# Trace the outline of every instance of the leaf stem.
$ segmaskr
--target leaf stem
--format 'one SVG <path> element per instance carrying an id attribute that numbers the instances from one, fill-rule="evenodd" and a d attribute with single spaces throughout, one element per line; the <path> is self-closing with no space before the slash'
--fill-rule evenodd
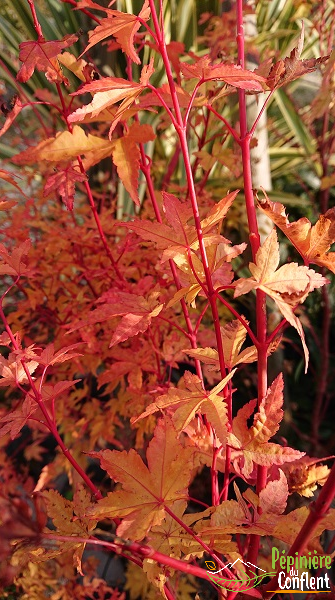
<path id="1" fill-rule="evenodd" d="M 88 199 L 99 234 L 101 240 L 105 250 L 106 254 L 110 261 L 116 274 L 120 281 L 125 281 L 124 277 L 119 269 L 118 265 L 113 256 L 108 245 L 107 240 L 102 227 L 100 219 L 94 200 L 91 188 L 88 180 L 87 179 L 83 182 L 84 184 Z M 66 106 L 61 88 L 59 83 L 56 83 L 58 93 L 63 109 L 63 115 L 69 132 L 72 133 L 73 129 L 72 124 L 68 120 L 68 110 Z M 86 171 L 82 161 L 81 156 L 77 156 L 79 167 L 82 174 L 86 175 Z"/>
<path id="2" fill-rule="evenodd" d="M 27 0 L 28 3 L 30 7 L 33 19 L 33 21 L 34 27 L 38 37 L 38 42 L 44 42 L 45 40 L 44 36 L 43 35 L 42 29 L 37 17 L 36 10 L 34 4 L 34 0 Z"/>
<path id="3" fill-rule="evenodd" d="M 223 122 L 237 143 L 240 143 L 240 138 L 237 132 L 236 131 L 223 116 L 219 113 L 209 104 L 205 105 L 208 109 L 210 111 L 220 120 Z"/>
<path id="4" fill-rule="evenodd" d="M 96 500 L 101 499 L 102 495 L 85 472 L 77 462 L 65 445 L 61 437 L 60 436 L 55 423 L 51 418 L 43 402 L 41 393 L 37 389 L 23 357 L 20 361 L 24 370 L 34 396 L 34 398 L 45 419 L 45 425 L 54 437 L 64 455 L 92 492 Z M 9 325 L 1 304 L 0 307 L 0 317 L 9 336 L 15 350 L 19 351 L 19 346 L 15 338 Z"/>
<path id="5" fill-rule="evenodd" d="M 83 538 L 75 536 L 70 536 L 44 533 L 44 539 L 53 539 L 62 542 L 84 543 L 98 546 L 102 546 L 120 555 L 120 551 L 125 553 L 128 559 L 129 553 L 137 555 L 143 559 L 148 558 L 160 564 L 168 566 L 178 571 L 184 572 L 207 581 L 212 582 L 206 570 L 181 560 L 169 556 L 157 551 L 153 548 L 139 542 L 129 542 L 116 537 L 113 543 L 103 540 L 92 538 Z"/>
<path id="6" fill-rule="evenodd" d="M 239 143 L 241 148 L 242 156 L 245 202 L 249 229 L 249 237 L 251 246 L 253 261 L 256 262 L 256 256 L 261 244 L 257 221 L 252 182 L 250 146 L 251 134 L 248 130 L 247 123 L 246 90 L 238 89 L 240 132 L 240 139 Z M 258 362 L 257 366 L 258 374 L 258 405 L 266 395 L 267 387 L 267 345 L 266 340 L 267 328 L 266 295 L 263 291 L 256 289 L 256 323 L 258 346 Z M 237 38 L 238 60 L 240 66 L 243 70 L 245 63 L 244 38 L 243 7 L 243 0 L 237 0 L 236 6 L 237 24 Z M 248 561 L 254 564 L 257 563 L 257 558 L 259 550 L 260 536 L 252 534 L 248 554 Z M 256 490 L 258 494 L 265 487 L 267 478 L 267 468 L 259 466 L 257 470 L 257 477 Z"/>

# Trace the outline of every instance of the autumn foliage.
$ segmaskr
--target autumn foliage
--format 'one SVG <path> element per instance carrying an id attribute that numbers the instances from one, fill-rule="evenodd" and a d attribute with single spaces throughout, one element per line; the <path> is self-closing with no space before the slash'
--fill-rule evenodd
<path id="1" fill-rule="evenodd" d="M 318 68 L 324 73 L 333 57 L 302 59 L 304 28 L 287 58 L 267 58 L 253 71 L 244 64 L 242 2 L 236 1 L 237 56 L 224 57 L 223 46 L 215 56 L 215 37 L 206 53 L 188 51 L 178 42 L 166 43 L 161 6 L 146 0 L 137 16 L 89 0 L 67 1 L 91 20 L 88 35 L 76 31 L 59 40 L 47 40 L 37 17 L 33 0 L 28 0 L 37 38 L 20 43 L 17 78 L 18 94 L 4 112 L 0 134 L 18 150 L 0 173 L 5 190 L 0 203 L 2 227 L 0 250 L 1 297 L 0 424 L 0 578 L 4 593 L 29 600 L 81 598 L 167 598 L 230 598 L 237 594 L 213 585 L 204 560 L 212 561 L 219 569 L 239 558 L 271 571 L 270 556 L 273 545 L 298 554 L 311 551 L 332 556 L 333 548 L 323 542 L 323 531 L 334 528 L 335 471 L 291 444 L 278 432 L 284 417 L 284 367 L 273 377 L 268 377 L 268 360 L 294 339 L 308 374 L 309 351 L 305 333 L 309 323 L 302 304 L 328 286 L 335 269 L 333 246 L 335 239 L 335 208 L 328 208 L 312 222 L 305 216 L 292 221 L 283 203 L 271 201 L 271 193 L 252 189 L 250 153 L 260 115 L 278 89 Z M 105 76 L 94 62 L 93 48 L 106 42 L 110 52 L 121 51 L 126 62 L 125 77 Z M 94 549 L 122 558 L 122 581 L 106 581 Z M 44 73 L 48 84 L 30 100 L 24 87 L 36 71 Z M 246 124 L 246 97 L 252 94 L 258 96 L 259 116 L 250 128 Z M 260 598 L 272 597 L 277 576 L 247 593 Z M 30 139 L 21 139 L 19 123 L 24 114 L 36 116 Z M 256 210 L 266 214 L 275 227 L 261 240 Z M 134 208 L 120 218 L 119 189 L 129 196 Z M 239 104 L 239 116 L 228 122 L 222 111 L 232 101 Z M 286 262 L 281 258 L 279 241 L 285 237 L 292 251 Z M 318 488 L 313 511 L 296 497 L 312 498 Z M 210 178 L 215 169 L 223 183 L 216 187 Z M 165 158 L 160 145 L 162 138 L 170 148 Z"/>

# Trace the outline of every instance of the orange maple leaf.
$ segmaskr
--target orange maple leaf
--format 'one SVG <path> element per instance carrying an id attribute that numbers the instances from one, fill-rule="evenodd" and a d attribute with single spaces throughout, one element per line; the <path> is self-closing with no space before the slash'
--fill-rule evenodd
<path id="1" fill-rule="evenodd" d="M 193 218 L 193 213 L 192 208 L 172 194 L 163 192 L 163 208 L 168 224 L 155 223 L 145 220 L 137 220 L 126 223 L 122 223 L 123 226 L 134 231 L 144 239 L 154 242 L 158 248 L 164 249 L 161 261 L 163 262 L 171 258 L 174 259 L 179 255 L 183 256 L 189 247 L 192 251 L 199 249 L 199 243 L 196 229 L 194 225 L 189 225 L 188 221 Z M 205 245 L 210 245 L 215 241 L 229 244 L 230 242 L 218 234 L 211 234 L 212 229 L 223 220 L 226 215 L 228 210 L 239 191 L 235 191 L 230 193 L 213 207 L 209 212 L 206 218 L 201 221 L 201 227 L 203 234 Z"/>
<path id="2" fill-rule="evenodd" d="M 277 270 L 279 263 L 279 246 L 276 231 L 273 230 L 258 251 L 256 255 L 256 263 L 250 263 L 249 268 L 253 277 L 249 278 L 240 278 L 236 283 L 234 296 L 237 297 L 250 291 L 257 288 L 262 290 L 274 300 L 284 317 L 298 332 L 301 339 L 305 354 L 306 372 L 308 365 L 308 350 L 305 341 L 303 329 L 299 320 L 293 312 L 293 307 L 305 300 L 309 292 L 328 283 L 327 279 L 306 266 L 300 266 L 296 263 L 290 263 L 282 266 Z"/>
<path id="3" fill-rule="evenodd" d="M 12 253 L 10 254 L 3 244 L 0 244 L 0 255 L 1 259 L 0 268 L 0 274 L 6 274 L 15 276 L 26 275 L 31 275 L 31 270 L 25 265 L 24 258 L 28 253 L 31 247 L 31 243 L 30 238 L 17 247 L 13 249 Z"/>
<path id="4" fill-rule="evenodd" d="M 92 522 L 85 514 L 91 504 L 91 499 L 89 494 L 82 486 L 78 486 L 71 501 L 63 497 L 55 490 L 50 490 L 40 493 L 46 504 L 48 516 L 52 519 L 54 527 L 59 535 L 74 536 L 73 542 L 70 541 L 62 542 L 57 549 L 44 550 L 44 559 L 51 558 L 69 550 L 74 550 L 73 563 L 82 576 L 81 559 L 86 544 L 81 542 L 76 542 L 76 537 L 85 538 L 89 538 L 94 526 Z M 44 534 L 47 539 L 48 528 Z"/>
<path id="5" fill-rule="evenodd" d="M 147 467 L 136 451 L 132 449 L 128 452 L 105 450 L 89 454 L 100 460 L 101 468 L 106 470 L 110 477 L 121 484 L 122 489 L 110 493 L 89 510 L 88 514 L 95 519 L 101 520 L 105 518 L 124 518 L 117 529 L 117 535 L 137 540 L 142 540 L 153 526 L 161 524 L 166 514 L 167 509 L 172 511 L 183 502 L 183 513 L 187 507 L 188 490 L 193 468 L 193 450 L 182 446 L 177 437 L 176 431 L 169 419 L 159 421 L 153 438 L 149 445 L 147 452 Z"/>
<path id="6" fill-rule="evenodd" d="M 101 161 L 104 158 L 111 156 L 113 145 L 110 141 L 90 134 L 86 135 L 83 129 L 75 125 L 72 132 L 66 131 L 57 133 L 56 137 L 52 137 L 42 141 L 37 146 L 29 148 L 14 156 L 11 160 L 16 164 L 29 164 L 42 161 L 61 163 L 65 160 L 73 159 L 80 155 L 85 155 L 84 165 L 86 169 Z"/>
<path id="7" fill-rule="evenodd" d="M 74 122 L 81 121 L 88 115 L 95 117 L 104 110 L 122 100 L 122 101 L 113 117 L 113 121 L 109 133 L 110 137 L 117 124 L 147 86 L 150 77 L 154 71 L 152 59 L 148 65 L 143 67 L 139 83 L 131 82 L 121 78 L 107 77 L 82 86 L 78 91 L 73 93 L 72 96 L 89 92 L 93 94 L 93 98 L 92 102 L 74 111 L 68 118 L 69 122 Z"/>
<path id="8" fill-rule="evenodd" d="M 156 137 L 150 125 L 141 125 L 135 121 L 124 136 L 113 141 L 112 158 L 117 170 L 119 176 L 125 188 L 136 205 L 140 206 L 140 201 L 138 193 L 138 181 L 140 166 L 140 150 L 138 144 L 154 140 Z"/>
<path id="9" fill-rule="evenodd" d="M 197 413 L 206 414 L 208 420 L 214 428 L 217 435 L 223 444 L 226 438 L 227 409 L 226 404 L 223 399 L 219 394 L 231 379 L 236 371 L 232 370 L 216 387 L 209 391 L 204 390 L 201 380 L 196 375 L 186 372 L 182 381 L 186 389 L 170 388 L 167 393 L 158 397 L 156 401 L 150 404 L 142 414 L 135 418 L 131 419 L 132 424 L 141 419 L 154 413 L 171 407 L 175 409 L 173 420 L 174 425 L 179 433 L 186 428 Z"/>
<path id="10" fill-rule="evenodd" d="M 117 41 L 121 48 L 133 62 L 140 65 L 140 60 L 137 52 L 134 46 L 134 38 L 141 25 L 139 18 L 144 21 L 148 20 L 150 16 L 149 0 L 145 0 L 142 8 L 138 16 L 131 14 L 105 8 L 95 3 L 91 0 L 80 0 L 77 4 L 77 8 L 88 8 L 103 11 L 107 14 L 107 18 L 102 19 L 100 23 L 94 30 L 89 32 L 89 43 L 84 52 L 86 52 L 95 45 L 108 37 L 113 36 Z"/>
<path id="11" fill-rule="evenodd" d="M 313 263 L 322 267 L 325 266 L 335 274 L 335 252 L 327 252 L 335 240 L 335 208 L 329 209 L 325 214 L 320 216 L 316 224 L 312 226 L 311 222 L 304 216 L 297 221 L 290 223 L 286 214 L 284 206 L 280 203 L 270 201 L 265 191 L 262 189 L 265 199 L 257 199 L 259 208 L 281 229 L 298 251 L 306 263 Z"/>
<path id="12" fill-rule="evenodd" d="M 278 430 L 283 416 L 282 406 L 283 402 L 283 379 L 281 373 L 274 381 L 259 405 L 258 412 L 255 414 L 252 427 L 249 429 L 247 423 L 253 412 L 257 404 L 257 400 L 253 400 L 249 402 L 240 409 L 233 421 L 232 433 L 228 433 L 228 442 L 232 447 L 234 451 L 234 460 L 236 463 L 236 469 L 241 471 L 242 475 L 247 478 L 251 476 L 255 464 L 263 466 L 279 465 L 296 460 L 305 454 L 288 447 L 283 447 L 277 444 L 267 442 Z M 242 457 L 242 466 L 237 465 Z"/>
<path id="13" fill-rule="evenodd" d="M 277 62 L 272 66 L 266 80 L 268 87 L 272 90 L 277 89 L 291 81 L 293 81 L 305 74 L 316 70 L 318 66 L 328 60 L 329 56 L 318 58 L 313 58 L 305 60 L 299 60 L 303 49 L 304 35 L 304 25 L 302 22 L 302 27 L 297 47 L 293 49 L 289 56 L 284 59 Z"/>
<path id="14" fill-rule="evenodd" d="M 72 45 L 78 40 L 78 36 L 74 34 L 70 35 L 66 35 L 62 40 L 54 40 L 50 41 L 42 40 L 21 42 L 20 47 L 20 51 L 19 58 L 23 63 L 20 70 L 17 75 L 17 81 L 26 82 L 33 74 L 35 68 L 46 73 L 46 77 L 52 81 L 62 81 L 67 82 L 67 80 L 62 76 L 58 62 L 56 57 L 63 49 Z"/>
<path id="15" fill-rule="evenodd" d="M 49 175 L 46 181 L 43 192 L 43 197 L 50 195 L 53 191 L 59 194 L 68 210 L 73 210 L 75 190 L 75 183 L 87 180 L 87 175 L 80 172 L 78 164 L 70 162 L 63 164 L 59 164 L 55 172 Z"/>
<path id="16" fill-rule="evenodd" d="M 89 312 L 87 316 L 72 327 L 69 332 L 70 333 L 87 325 L 106 321 L 116 316 L 122 316 L 122 320 L 117 327 L 110 343 L 110 347 L 126 340 L 147 330 L 151 322 L 152 318 L 156 317 L 162 310 L 164 304 L 159 304 L 157 300 L 159 292 L 152 292 L 147 299 L 139 295 L 113 290 L 111 290 L 103 295 L 97 302 L 104 303 L 101 307 Z"/>
<path id="17" fill-rule="evenodd" d="M 241 348 L 245 341 L 247 333 L 243 324 L 238 320 L 234 320 L 220 328 L 223 349 L 226 367 L 230 369 L 239 364 L 251 363 L 257 360 L 258 356 L 257 348 L 253 345 L 248 347 L 241 351 Z M 209 370 L 220 370 L 220 364 L 218 350 L 208 347 L 206 348 L 188 349 L 184 350 L 185 353 L 201 361 L 209 366 Z M 280 340 L 276 339 L 268 348 L 269 355 L 277 349 Z M 246 325 L 250 323 L 245 319 Z"/>
<path id="18" fill-rule="evenodd" d="M 264 77 L 253 72 L 242 68 L 237 65 L 226 63 L 212 64 L 209 55 L 206 55 L 193 64 L 181 63 L 180 68 L 185 78 L 196 78 L 204 82 L 219 80 L 237 88 L 244 89 L 251 91 L 263 91 L 263 86 L 266 81 Z"/>
<path id="19" fill-rule="evenodd" d="M 271 535 L 281 518 L 287 504 L 288 488 L 286 478 L 283 472 L 279 469 L 279 479 L 268 482 L 259 495 L 255 494 L 250 488 L 242 494 L 235 483 L 234 489 L 237 500 L 228 500 L 224 501 L 213 510 L 211 517 L 211 527 L 201 529 L 199 533 L 203 537 L 209 534 L 215 541 L 215 546 L 221 538 L 222 534 L 231 533 L 252 533 L 260 535 Z"/>

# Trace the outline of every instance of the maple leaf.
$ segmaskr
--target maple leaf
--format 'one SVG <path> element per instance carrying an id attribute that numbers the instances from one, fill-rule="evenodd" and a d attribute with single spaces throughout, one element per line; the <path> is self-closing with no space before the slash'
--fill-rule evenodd
<path id="1" fill-rule="evenodd" d="M 43 39 L 35 41 L 30 41 L 22 42 L 19 47 L 20 49 L 19 59 L 23 63 L 16 79 L 21 82 L 26 82 L 33 74 L 35 69 L 45 72 L 48 79 L 52 81 L 64 82 L 68 81 L 61 74 L 56 56 L 64 49 L 75 43 L 79 39 L 76 34 L 67 35 L 61 40 L 47 41 Z"/>
<path id="2" fill-rule="evenodd" d="M 89 92 L 94 95 L 92 102 L 74 111 L 68 118 L 69 122 L 74 122 L 81 121 L 88 115 L 95 117 L 104 110 L 112 106 L 122 100 L 121 103 L 113 117 L 113 121 L 109 133 L 110 140 L 113 131 L 118 123 L 140 95 L 146 87 L 150 78 L 154 71 L 153 64 L 153 58 L 148 65 L 143 67 L 141 72 L 140 83 L 130 82 L 124 79 L 112 77 L 106 77 L 83 86 L 71 95 L 76 95 Z"/>
<path id="3" fill-rule="evenodd" d="M 264 77 L 253 72 L 242 68 L 238 65 L 226 63 L 211 64 L 210 56 L 206 55 L 193 64 L 181 63 L 180 68 L 185 78 L 196 78 L 204 82 L 218 80 L 223 81 L 229 85 L 242 89 L 253 91 L 263 91 L 263 85 L 266 81 Z"/>
<path id="4" fill-rule="evenodd" d="M 176 407 L 172 420 L 176 428 L 178 433 L 185 429 L 197 413 L 206 414 L 208 420 L 214 428 L 217 435 L 223 444 L 226 438 L 226 425 L 227 421 L 226 404 L 223 399 L 219 394 L 234 375 L 235 371 L 234 369 L 215 387 L 210 391 L 204 390 L 201 380 L 196 376 L 186 371 L 182 381 L 187 389 L 170 388 L 167 393 L 158 397 L 156 401 L 150 404 L 142 414 L 135 418 L 131 419 L 132 424 L 155 412 L 163 410 L 170 407 Z"/>
<path id="5" fill-rule="evenodd" d="M 137 220 L 126 223 L 122 223 L 123 226 L 134 231 L 144 239 L 154 242 L 158 248 L 164 249 L 161 261 L 164 262 L 169 259 L 174 258 L 180 254 L 183 256 L 188 249 L 195 250 L 199 249 L 199 243 L 195 225 L 188 225 L 188 221 L 193 217 L 193 212 L 191 207 L 181 201 L 172 194 L 163 192 L 163 209 L 169 225 L 151 222 L 146 220 Z M 205 244 L 210 245 L 216 240 L 229 244 L 229 241 L 218 235 L 214 236 L 210 235 L 210 231 L 223 219 L 236 196 L 238 191 L 230 193 L 213 207 L 209 212 L 206 218 L 201 221 L 201 226 Z"/>
<path id="6" fill-rule="evenodd" d="M 137 52 L 134 46 L 134 39 L 135 35 L 141 26 L 139 19 L 146 21 L 150 18 L 149 0 L 145 0 L 142 8 L 138 16 L 131 14 L 105 8 L 95 3 L 91 0 L 80 0 L 77 4 L 77 8 L 91 8 L 106 12 L 107 18 L 102 19 L 100 23 L 94 30 L 89 32 L 89 43 L 84 52 L 86 52 L 95 45 L 108 37 L 113 36 L 130 59 L 137 64 L 141 63 Z"/>
<path id="7" fill-rule="evenodd" d="M 88 83 L 92 80 L 89 77 L 93 75 L 93 67 L 88 64 L 84 59 L 77 59 L 74 55 L 69 52 L 64 52 L 57 56 L 58 61 L 80 79 L 83 83 Z"/>
<path id="8" fill-rule="evenodd" d="M 195 299 L 198 294 L 204 296 L 203 287 L 206 287 L 206 278 L 203 264 L 196 254 L 190 257 L 179 253 L 172 258 L 180 271 L 179 278 L 181 283 L 184 287 L 177 291 L 167 305 L 167 309 L 184 297 L 187 303 L 195 308 Z M 213 288 L 216 289 L 223 286 L 229 286 L 233 280 L 234 274 L 231 265 L 229 264 L 230 260 L 244 251 L 246 245 L 242 244 L 238 246 L 229 247 L 225 242 L 221 242 L 220 236 L 216 235 L 207 234 L 205 245 L 210 244 L 206 251 L 207 258 L 209 269 L 212 275 Z M 167 249 L 166 254 L 169 255 L 170 249 Z M 223 256 L 223 264 L 220 258 Z M 223 248 L 228 248 L 227 252 Z M 202 282 L 202 286 L 199 282 Z"/>
<path id="9" fill-rule="evenodd" d="M 49 195 L 53 192 L 59 193 L 64 203 L 68 210 L 73 210 L 74 203 L 75 187 L 75 182 L 82 182 L 87 180 L 87 176 L 85 173 L 81 173 L 79 169 L 79 164 L 70 162 L 68 163 L 58 165 L 53 174 L 49 175 L 46 181 L 43 192 L 44 197 Z"/>
<path id="10" fill-rule="evenodd" d="M 78 126 L 74 126 L 72 133 L 68 131 L 59 132 L 57 135 L 41 142 L 36 147 L 30 147 L 26 150 L 14 156 L 11 160 L 16 164 L 30 164 L 41 161 L 54 162 L 60 162 L 73 159 L 80 155 L 86 156 L 85 163 L 85 169 L 99 162 L 104 158 L 111 156 L 113 146 L 110 141 L 90 134 L 86 135 L 83 129 Z"/>
<path id="11" fill-rule="evenodd" d="M 279 227 L 288 238 L 302 257 L 306 263 L 313 263 L 322 267 L 326 267 L 335 274 L 335 252 L 326 253 L 335 241 L 335 208 L 329 209 L 325 214 L 320 216 L 316 224 L 312 226 L 310 222 L 306 217 L 302 217 L 297 221 L 290 223 L 286 214 L 284 206 L 280 203 L 270 201 L 265 191 L 262 189 L 265 199 L 257 199 L 259 208 Z"/>
<path id="12" fill-rule="evenodd" d="M 210 527 L 204 526 L 197 532 L 203 540 L 210 534 L 215 549 L 219 547 L 221 537 L 228 533 L 253 534 L 263 536 L 270 535 L 290 545 L 294 542 L 309 514 L 309 508 L 305 506 L 292 511 L 287 514 L 282 514 L 287 504 L 288 488 L 285 476 L 280 469 L 280 478 L 269 482 L 258 496 L 249 489 L 243 494 L 245 501 L 241 494 L 237 494 L 238 500 L 230 500 L 224 501 L 213 510 Z M 335 516 L 335 509 L 331 509 L 313 532 L 311 538 L 313 544 L 325 529 L 332 529 Z M 257 509 L 258 505 L 261 510 L 261 515 Z M 248 509 L 251 503 L 253 510 Z M 320 553 L 323 550 L 318 546 Z"/>
<path id="13" fill-rule="evenodd" d="M 0 264 L 0 274 L 7 274 L 15 276 L 27 275 L 31 274 L 31 270 L 25 265 L 24 260 L 25 255 L 28 254 L 31 247 L 31 243 L 29 239 L 24 242 L 20 244 L 17 248 L 14 248 L 11 255 L 7 250 L 3 244 L 0 244 L 0 254 L 2 261 Z"/>
<path id="14" fill-rule="evenodd" d="M 280 515 L 272 534 L 276 538 L 281 540 L 291 546 L 297 537 L 310 513 L 310 507 L 304 506 L 284 515 Z M 322 555 L 323 551 L 318 539 L 325 529 L 333 529 L 335 516 L 335 509 L 329 509 L 326 514 L 312 531 L 309 543 L 313 550 L 317 542 L 317 550 Z"/>
<path id="15" fill-rule="evenodd" d="M 89 454 L 99 459 L 101 468 L 105 470 L 113 480 L 121 484 L 122 489 L 110 493 L 89 510 L 88 514 L 95 519 L 114 518 L 124 518 L 117 529 L 117 535 L 137 540 L 142 540 L 153 526 L 161 525 L 166 514 L 166 508 L 173 512 L 175 506 L 181 509 L 180 502 L 183 501 L 183 513 L 187 507 L 188 489 L 193 469 L 193 450 L 189 448 L 184 448 L 179 441 L 175 430 L 170 420 L 160 420 L 156 427 L 153 439 L 150 443 L 147 452 L 147 467 L 143 462 L 138 453 L 132 449 L 128 452 L 105 450 Z"/>
<path id="16" fill-rule="evenodd" d="M 27 395 L 20 408 L 13 411 L 5 415 L 0 418 L 0 438 L 8 433 L 13 441 L 17 437 L 24 426 L 25 426 L 34 410 L 37 406 L 35 402 Z"/>
<path id="17" fill-rule="evenodd" d="M 226 368 L 231 369 L 239 364 L 251 363 L 257 360 L 258 356 L 257 348 L 253 345 L 241 351 L 241 347 L 245 341 L 247 333 L 243 324 L 238 320 L 234 320 L 220 328 L 223 349 Z M 188 349 L 184 350 L 185 353 L 209 365 L 209 370 L 220 370 L 220 364 L 218 350 L 208 347 L 206 348 Z M 280 339 L 276 339 L 268 348 L 268 355 L 275 351 L 280 343 Z M 245 319 L 246 325 L 250 323 Z"/>
<path id="18" fill-rule="evenodd" d="M 241 278 L 236 282 L 234 298 L 246 293 L 254 289 L 261 289 L 274 300 L 284 317 L 298 332 L 301 339 L 305 355 L 306 371 L 308 366 L 308 350 L 306 345 L 302 326 L 299 320 L 294 314 L 292 307 L 299 303 L 304 301 L 309 292 L 328 283 L 327 279 L 306 266 L 300 266 L 295 263 L 285 264 L 277 270 L 279 263 L 279 246 L 277 238 L 277 232 L 273 230 L 258 251 L 256 255 L 256 264 L 250 263 L 249 268 L 253 276 L 252 278 Z"/>
<path id="19" fill-rule="evenodd" d="M 236 452 L 237 460 L 239 462 L 239 457 L 243 458 L 243 464 L 241 468 L 241 473 L 248 478 L 251 474 L 254 468 L 254 463 L 262 466 L 281 465 L 287 462 L 292 462 L 305 454 L 267 441 L 278 431 L 280 422 L 283 416 L 282 406 L 283 402 L 283 378 L 281 373 L 274 381 L 268 390 L 266 395 L 259 404 L 258 412 L 255 414 L 252 427 L 249 429 L 247 423 L 253 412 L 258 400 L 252 400 L 240 409 L 233 421 L 232 433 L 228 433 L 228 442 Z"/>
<path id="20" fill-rule="evenodd" d="M 89 494 L 82 486 L 78 486 L 73 497 L 73 502 L 62 497 L 57 490 L 53 490 L 45 491 L 41 493 L 46 505 L 48 515 L 51 519 L 58 535 L 73 536 L 83 538 L 89 538 L 94 528 L 92 521 L 85 514 L 91 505 L 91 499 Z M 62 542 L 56 550 L 46 550 L 44 554 L 44 559 L 56 556 L 71 549 L 75 549 L 73 557 L 73 562 L 79 573 L 83 575 L 81 567 L 81 558 L 85 547 L 85 543 L 79 543 L 74 540 L 73 542 Z"/>
<path id="21" fill-rule="evenodd" d="M 210 528 L 202 526 L 199 532 L 202 538 L 210 533 L 214 542 L 214 547 L 217 548 L 218 542 L 223 534 L 230 533 L 238 533 L 262 535 L 272 535 L 287 505 L 288 489 L 286 478 L 283 472 L 279 469 L 279 479 L 268 482 L 259 495 L 256 494 L 249 489 L 241 494 L 236 484 L 234 488 L 237 500 L 228 500 L 224 501 L 212 511 L 211 522 Z"/>
<path id="22" fill-rule="evenodd" d="M 329 476 L 330 470 L 328 466 L 322 464 L 320 465 L 316 464 L 318 460 L 306 456 L 289 464 L 284 465 L 284 471 L 288 480 L 288 482 L 290 493 L 296 492 L 300 495 L 306 497 L 313 497 L 314 493 L 317 488 L 317 485 L 323 486 Z"/>
<path id="23" fill-rule="evenodd" d="M 44 418 L 34 398 L 28 393 L 25 398 L 21 407 L 4 415 L 4 416 L 0 418 L 0 438 L 8 433 L 10 434 L 11 439 L 15 439 L 19 434 L 22 429 L 34 414 L 34 421 L 38 420 L 42 423 L 44 422 Z M 45 384 L 42 388 L 42 399 L 45 405 L 49 406 L 53 400 L 70 387 L 82 380 L 78 379 L 70 381 L 62 381 L 55 384 L 54 386 Z M 28 365 L 31 372 L 34 370 L 34 366 Z M 1 384 L 2 380 L 0 380 L 0 386 Z"/>
<path id="24" fill-rule="evenodd" d="M 36 359 L 39 363 L 45 366 L 53 365 L 58 363 L 62 363 L 78 356 L 82 356 L 83 353 L 71 352 L 80 346 L 81 346 L 83 342 L 79 342 L 62 348 L 56 352 L 54 350 L 54 344 L 52 343 L 48 345 Z"/>
<path id="25" fill-rule="evenodd" d="M 140 166 L 140 160 L 141 156 L 138 144 L 154 140 L 156 137 L 150 125 L 141 125 L 135 121 L 129 129 L 125 136 L 119 138 L 114 141 L 112 152 L 112 156 L 113 162 L 117 168 L 118 174 L 125 188 L 136 205 L 140 206 L 140 201 L 138 193 L 138 181 Z"/>
<path id="26" fill-rule="evenodd" d="M 272 90 L 277 89 L 291 81 L 293 81 L 305 74 L 315 71 L 318 66 L 328 60 L 329 56 L 315 59 L 315 58 L 304 60 L 299 60 L 303 49 L 304 35 L 304 25 L 302 22 L 302 27 L 297 47 L 293 49 L 289 56 L 284 59 L 277 62 L 272 66 L 266 80 L 267 85 Z"/>
<path id="27" fill-rule="evenodd" d="M 149 326 L 153 317 L 156 317 L 162 310 L 164 304 L 159 304 L 157 300 L 159 292 L 152 292 L 147 299 L 142 296 L 125 292 L 120 292 L 111 290 L 103 295 L 97 302 L 104 303 L 104 305 L 88 313 L 84 320 L 78 322 L 75 326 L 70 329 L 69 333 L 88 325 L 108 320 L 116 316 L 121 316 L 123 317 L 116 329 L 110 343 L 111 347 L 145 331 Z"/>

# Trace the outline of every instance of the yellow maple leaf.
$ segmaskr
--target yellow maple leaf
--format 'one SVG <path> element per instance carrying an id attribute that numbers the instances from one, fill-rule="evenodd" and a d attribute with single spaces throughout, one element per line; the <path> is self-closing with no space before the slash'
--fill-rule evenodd
<path id="1" fill-rule="evenodd" d="M 92 166 L 112 154 L 113 144 L 108 140 L 90 134 L 86 135 L 83 129 L 75 125 L 72 132 L 66 131 L 57 133 L 56 137 L 52 137 L 44 140 L 34 147 L 30 147 L 26 150 L 14 156 L 11 160 L 16 164 L 30 164 L 41 161 L 54 162 L 59 162 L 75 158 L 79 155 L 83 155 L 86 157 L 85 162 L 85 168 Z"/>
<path id="2" fill-rule="evenodd" d="M 335 208 L 328 210 L 325 214 L 320 216 L 316 224 L 312 226 L 311 222 L 306 217 L 302 217 L 297 221 L 290 223 L 286 214 L 285 207 L 280 203 L 270 201 L 265 191 L 262 190 L 266 199 L 258 200 L 258 205 L 261 210 L 281 229 L 304 259 L 307 263 L 314 263 L 320 266 L 324 266 L 335 273 L 335 252 L 327 252 L 332 244 L 335 240 Z"/>
<path id="3" fill-rule="evenodd" d="M 259 289 L 263 291 L 274 300 L 283 316 L 298 332 L 301 339 L 305 355 L 306 371 L 308 366 L 308 350 L 305 341 L 304 333 L 301 323 L 293 311 L 293 307 L 305 300 L 309 292 L 328 283 L 327 279 L 306 266 L 300 266 L 295 263 L 285 264 L 278 269 L 279 261 L 279 244 L 277 238 L 277 232 L 273 230 L 258 251 L 256 255 L 256 263 L 250 263 L 249 267 L 252 277 L 250 278 L 240 278 L 236 283 L 234 297 L 245 294 L 255 289 Z"/>
<path id="4" fill-rule="evenodd" d="M 207 419 L 215 429 L 216 434 L 223 444 L 226 438 L 226 427 L 227 419 L 226 404 L 223 399 L 219 394 L 224 388 L 234 375 L 236 369 L 234 369 L 216 386 L 210 391 L 204 390 L 201 381 L 196 375 L 186 372 L 182 379 L 186 389 L 170 388 L 167 393 L 158 397 L 156 401 L 150 404 L 142 414 L 135 418 L 131 419 L 132 423 L 153 413 L 159 411 L 172 407 L 176 408 L 173 417 L 173 423 L 179 433 L 186 428 L 197 413 L 206 414 Z"/>
<path id="5" fill-rule="evenodd" d="M 122 489 L 110 493 L 89 510 L 88 514 L 95 519 L 113 518 L 117 517 L 123 519 L 117 530 L 117 535 L 138 540 L 143 539 L 151 528 L 161 524 L 166 514 L 167 509 L 173 512 L 175 506 L 180 508 L 180 500 L 184 503 L 182 513 L 186 510 L 188 494 L 188 486 L 191 478 L 193 467 L 193 450 L 189 448 L 184 448 L 179 441 L 170 419 L 160 420 L 156 428 L 154 437 L 149 445 L 147 453 L 147 460 L 148 466 L 146 466 L 137 452 L 132 449 L 128 452 L 105 450 L 90 455 L 99 458 L 101 466 L 114 481 L 121 483 Z"/>

